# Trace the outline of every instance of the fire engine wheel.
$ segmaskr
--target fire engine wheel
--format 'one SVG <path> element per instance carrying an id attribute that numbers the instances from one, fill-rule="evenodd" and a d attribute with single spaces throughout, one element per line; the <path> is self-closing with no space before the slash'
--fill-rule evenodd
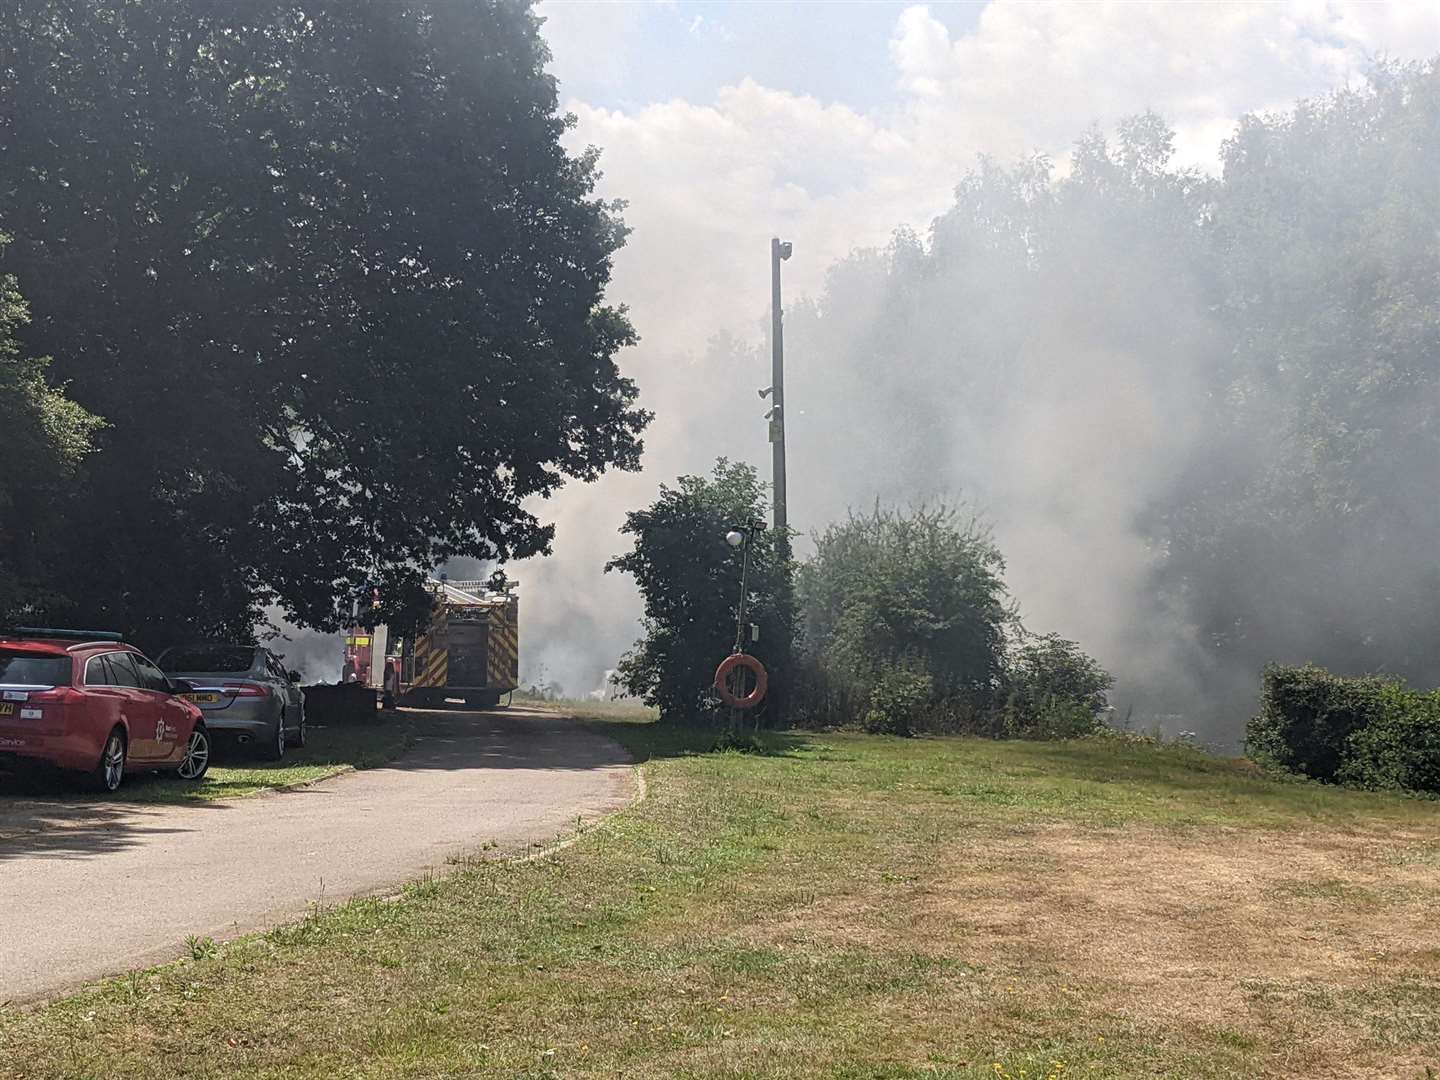
<path id="1" fill-rule="evenodd" d="M 768 681 L 767 671 L 758 659 L 745 653 L 733 653 L 720 663 L 715 675 L 714 687 L 725 704 L 733 708 L 748 709 L 757 706 L 765 697 Z M 742 696 L 735 693 L 728 684 L 731 674 L 741 669 L 750 671 L 754 675 L 755 685 L 748 693 Z"/>

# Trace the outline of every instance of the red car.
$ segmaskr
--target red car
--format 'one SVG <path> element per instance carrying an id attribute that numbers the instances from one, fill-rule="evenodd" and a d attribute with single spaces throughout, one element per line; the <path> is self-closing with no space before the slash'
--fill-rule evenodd
<path id="1" fill-rule="evenodd" d="M 137 649 L 123 642 L 120 635 L 100 632 L 23 628 L 0 635 L 0 770 L 38 761 L 87 774 L 95 787 L 111 793 L 120 786 L 126 771 L 173 770 L 185 781 L 199 781 L 207 773 L 212 746 L 199 707 L 175 695 L 191 690 L 187 684 L 170 680 Z"/>

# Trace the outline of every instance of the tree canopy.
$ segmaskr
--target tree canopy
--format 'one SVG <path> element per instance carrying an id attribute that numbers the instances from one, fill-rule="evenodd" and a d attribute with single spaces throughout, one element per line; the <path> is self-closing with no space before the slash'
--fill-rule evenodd
<path id="1" fill-rule="evenodd" d="M 48 355 L 77 402 L 108 421 L 49 566 L 75 617 L 141 634 L 250 630 L 262 605 L 277 601 L 295 622 L 326 629 L 345 623 L 354 599 L 380 587 L 379 617 L 402 623 L 424 604 L 423 575 L 446 558 L 512 559 L 547 551 L 553 531 L 525 503 L 610 467 L 637 468 L 645 415 L 613 358 L 635 336 L 622 310 L 605 303 L 612 257 L 625 240 L 617 206 L 596 199 L 597 154 L 569 154 L 537 16 L 520 0 L 329 0 L 216 5 L 199 0 L 18 0 L 0 29 L 0 222 L 15 238 L 4 265 L 23 279 L 35 315 L 23 338 L 29 352 Z"/>
<path id="2" fill-rule="evenodd" d="M 873 681 L 884 667 L 906 662 L 929 677 L 940 692 L 989 699 L 1001 671 L 1005 628 L 1011 614 L 1002 577 L 1004 561 L 986 529 L 973 518 L 944 505 L 900 512 L 876 506 L 869 512 L 832 525 L 815 537 L 816 551 L 799 569 L 798 591 L 806 638 L 826 666 L 861 681 Z"/>
<path id="3" fill-rule="evenodd" d="M 57 539 L 53 525 L 74 484 L 101 420 L 85 411 L 46 378 L 50 359 L 24 356 L 14 335 L 29 316 L 13 275 L 0 275 L 0 432 L 4 432 L 5 460 L 0 472 L 0 612 L 25 612 L 61 600 L 47 590 L 46 555 Z M 0 249 L 8 239 L 0 234 Z"/>

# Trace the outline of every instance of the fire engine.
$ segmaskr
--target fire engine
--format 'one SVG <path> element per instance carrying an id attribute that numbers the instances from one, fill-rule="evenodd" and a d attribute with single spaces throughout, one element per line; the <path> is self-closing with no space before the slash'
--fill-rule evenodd
<path id="1" fill-rule="evenodd" d="M 371 630 L 355 627 L 346 636 L 344 679 L 371 687 L 389 703 L 435 706 L 456 698 L 471 706 L 492 707 L 518 686 L 518 602 L 514 584 L 498 576 L 489 581 L 430 579 L 427 584 L 435 600 L 430 622 L 411 639 L 392 639 L 383 624 Z"/>

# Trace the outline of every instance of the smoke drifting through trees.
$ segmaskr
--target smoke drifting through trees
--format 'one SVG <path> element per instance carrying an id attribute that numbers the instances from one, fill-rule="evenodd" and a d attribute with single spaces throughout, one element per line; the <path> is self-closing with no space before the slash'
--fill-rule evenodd
<path id="1" fill-rule="evenodd" d="M 921 237 L 901 232 L 887 250 L 859 252 L 832 268 L 823 294 L 786 311 L 792 520 L 809 529 L 842 518 L 848 507 L 962 495 L 991 520 L 1028 627 L 1073 636 L 1120 678 L 1111 700 L 1141 717 L 1183 714 L 1169 723 L 1223 742 L 1237 739 L 1268 660 L 1314 660 L 1338 670 L 1393 669 L 1420 683 L 1440 682 L 1440 576 L 1432 550 L 1440 504 L 1426 488 L 1440 463 L 1436 444 L 1440 190 L 1440 96 L 1434 65 L 1378 68 L 1369 86 L 1307 104 L 1284 116 L 1245 118 L 1224 149 L 1221 177 L 1172 168 L 1164 118 L 1140 115 L 1108 138 L 1084 135 L 1063 173 L 1041 156 L 1010 164 L 983 162 L 957 186 L 955 204 Z M 690 373 L 662 372 L 709 394 L 677 420 L 660 403 L 644 477 L 607 485 L 604 509 L 560 514 L 561 559 L 539 581 L 578 573 L 577 545 L 601 563 L 623 507 L 643 504 L 660 478 L 703 469 L 719 453 L 764 465 L 766 449 L 752 394 L 765 380 L 764 347 L 722 337 Z M 605 633 L 569 639 L 597 674 L 633 635 L 627 607 L 584 607 Z M 576 590 L 559 601 L 537 595 L 534 574 L 524 567 L 535 639 L 550 640 Z M 586 533 L 567 548 L 566 528 Z"/>
<path id="2" fill-rule="evenodd" d="M 935 221 L 927 241 L 901 233 L 887 251 L 858 254 L 832 270 L 824 296 L 790 314 L 786 342 L 803 357 L 791 396 L 808 410 L 790 421 L 799 446 L 824 447 L 829 482 L 805 520 L 827 520 L 864 497 L 900 500 L 963 490 L 988 512 L 1010 567 L 1009 581 L 1029 624 L 1075 636 L 1119 677 L 1116 699 L 1149 714 L 1177 713 L 1218 739 L 1235 737 L 1267 660 L 1314 660 L 1342 670 L 1393 669 L 1426 683 L 1440 679 L 1440 576 L 1433 550 L 1439 504 L 1426 487 L 1436 474 L 1440 339 L 1437 248 L 1440 92 L 1435 67 L 1378 70 L 1371 87 L 1302 106 L 1293 116 L 1246 119 L 1224 149 L 1221 179 L 1170 168 L 1171 134 L 1153 114 L 1124 122 L 1111 142 L 1094 132 L 1080 139 L 1064 179 L 1040 156 L 1007 167 L 985 162 L 958 186 L 954 208 Z"/>

